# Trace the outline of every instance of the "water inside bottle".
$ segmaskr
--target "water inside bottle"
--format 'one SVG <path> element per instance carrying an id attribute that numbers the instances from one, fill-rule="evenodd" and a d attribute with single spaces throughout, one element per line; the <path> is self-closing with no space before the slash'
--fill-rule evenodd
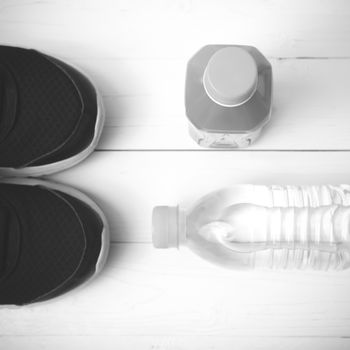
<path id="1" fill-rule="evenodd" d="M 291 187 L 270 187 L 269 190 L 272 200 L 255 199 L 260 205 L 253 203 L 236 203 L 221 208 L 218 220 L 207 222 L 198 228 L 198 235 L 208 242 L 217 243 L 222 255 L 222 247 L 232 252 L 246 260 L 248 254 L 251 267 L 290 268 L 302 268 L 311 267 L 315 269 L 342 269 L 350 265 L 350 217 L 349 194 L 346 188 L 327 186 Z M 261 205 L 264 201 L 269 203 Z"/>

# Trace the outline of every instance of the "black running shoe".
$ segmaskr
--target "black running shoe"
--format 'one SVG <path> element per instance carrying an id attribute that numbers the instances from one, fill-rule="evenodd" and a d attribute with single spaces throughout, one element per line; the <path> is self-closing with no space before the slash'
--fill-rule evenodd
<path id="1" fill-rule="evenodd" d="M 102 130 L 104 119 L 101 100 L 91 82 L 81 73 L 64 62 L 34 50 L 4 46 L 0 46 L 0 176 L 38 176 L 60 171 L 74 165 L 82 160 L 90 154 L 96 146 Z"/>
<path id="2" fill-rule="evenodd" d="M 22 305 L 47 300 L 65 293 L 92 278 L 102 269 L 108 253 L 109 241 L 109 234 L 107 222 L 103 214 L 94 202 L 77 190 L 58 184 L 32 179 L 4 180 L 0 185 L 0 305 Z"/>

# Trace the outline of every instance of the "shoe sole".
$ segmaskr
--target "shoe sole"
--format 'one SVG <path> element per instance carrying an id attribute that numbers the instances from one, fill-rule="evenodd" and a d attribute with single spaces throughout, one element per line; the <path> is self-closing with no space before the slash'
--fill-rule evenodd
<path id="1" fill-rule="evenodd" d="M 101 136 L 105 120 L 105 113 L 101 95 L 93 83 L 93 81 L 80 69 L 75 66 L 62 60 L 61 61 L 69 65 L 75 69 L 87 78 L 91 83 L 94 87 L 97 97 L 97 115 L 94 133 L 94 136 L 91 142 L 84 150 L 73 156 L 60 161 L 44 165 L 36 166 L 31 166 L 20 168 L 4 167 L 0 167 L 0 177 L 32 177 L 39 176 L 48 175 L 65 170 L 79 163 L 89 156 L 93 152 L 97 145 Z"/>
<path id="2" fill-rule="evenodd" d="M 71 187 L 58 183 L 39 179 L 25 178 L 13 178 L 9 179 L 1 179 L 0 183 L 34 186 L 41 186 L 53 190 L 62 192 L 80 200 L 86 204 L 96 212 L 101 219 L 103 224 L 103 230 L 101 234 L 101 248 L 98 259 L 95 266 L 95 271 L 93 275 L 81 284 L 71 290 L 61 295 L 45 301 L 33 301 L 32 303 L 21 306 L 22 305 L 1 305 L 0 308 L 14 308 L 33 305 L 37 304 L 41 304 L 55 300 L 76 290 L 86 286 L 89 283 L 94 280 L 96 276 L 100 273 L 105 265 L 108 256 L 110 245 L 110 232 L 108 222 L 102 210 L 93 200 L 83 193 Z"/>

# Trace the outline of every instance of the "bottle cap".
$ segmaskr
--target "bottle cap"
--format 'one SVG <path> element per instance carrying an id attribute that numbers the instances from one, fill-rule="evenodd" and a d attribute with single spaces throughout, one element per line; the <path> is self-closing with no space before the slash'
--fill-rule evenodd
<path id="1" fill-rule="evenodd" d="M 232 107 L 240 105 L 247 101 L 254 93 L 257 87 L 258 77 L 258 71 L 256 62 L 249 52 L 239 47 L 226 47 L 217 51 L 210 59 L 204 72 L 203 83 L 207 95 L 217 104 L 227 107 Z"/>
<path id="2" fill-rule="evenodd" d="M 178 207 L 162 206 L 154 207 L 152 217 L 152 238 L 153 244 L 155 248 L 169 248 L 174 247 L 178 248 L 182 242 L 182 238 L 184 233 L 184 222 L 182 213 Z"/>

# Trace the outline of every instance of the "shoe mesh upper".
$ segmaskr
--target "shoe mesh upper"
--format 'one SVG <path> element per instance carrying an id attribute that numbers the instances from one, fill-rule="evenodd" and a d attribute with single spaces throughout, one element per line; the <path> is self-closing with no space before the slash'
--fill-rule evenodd
<path id="1" fill-rule="evenodd" d="M 14 270 L 9 276 L 0 282 L 0 304 L 22 304 L 30 302 L 56 289 L 74 275 L 82 262 L 87 248 L 87 243 L 82 221 L 70 203 L 54 192 L 35 186 L 25 186 L 0 184 L 0 196 L 10 203 L 15 210 L 21 226 L 20 253 Z M 97 244 L 97 250 L 101 249 Z"/>
<path id="2" fill-rule="evenodd" d="M 11 131 L 0 144 L 0 167 L 22 167 L 56 150 L 64 144 L 71 134 L 79 121 L 82 110 L 82 101 L 78 91 L 70 78 L 58 67 L 38 52 L 31 50 L 0 46 L 0 63 L 10 72 L 16 83 L 18 98 L 18 102 L 16 120 Z"/>

